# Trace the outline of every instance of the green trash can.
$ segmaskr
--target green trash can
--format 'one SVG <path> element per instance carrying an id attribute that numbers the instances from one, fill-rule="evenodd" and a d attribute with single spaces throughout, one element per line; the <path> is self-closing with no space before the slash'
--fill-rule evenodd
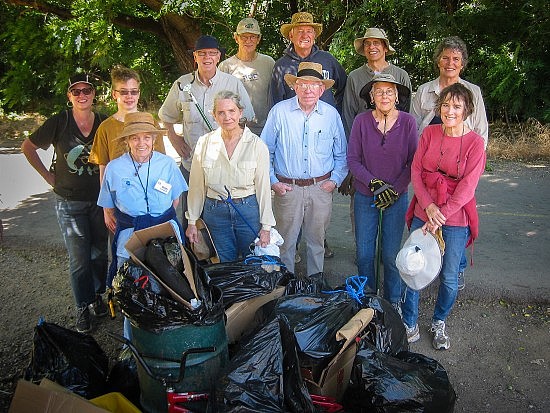
<path id="1" fill-rule="evenodd" d="M 172 381 L 177 379 L 180 373 L 180 360 L 183 352 L 190 349 L 197 348 L 214 347 L 216 351 L 189 355 L 185 364 L 185 374 L 181 382 L 171 385 L 176 393 L 187 392 L 209 392 L 214 389 L 222 370 L 228 362 L 228 355 L 227 338 L 224 321 L 223 312 L 218 321 L 211 325 L 198 326 L 194 325 L 187 325 L 164 331 L 159 334 L 153 333 L 132 325 L 132 344 L 155 375 Z M 162 382 L 148 375 L 143 367 L 138 361 L 137 366 L 138 377 L 141 393 L 140 400 L 143 410 L 150 413 L 166 413 L 168 408 L 167 404 L 166 387 Z"/>

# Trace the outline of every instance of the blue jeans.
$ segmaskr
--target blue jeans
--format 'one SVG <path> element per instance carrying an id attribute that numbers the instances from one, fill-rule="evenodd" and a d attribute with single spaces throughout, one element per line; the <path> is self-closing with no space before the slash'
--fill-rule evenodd
<path id="1" fill-rule="evenodd" d="M 104 222 L 103 209 L 94 202 L 80 201 L 72 201 L 56 196 L 56 211 L 60 228 L 69 257 L 69 268 L 71 285 L 76 305 L 80 307 L 93 303 L 97 294 L 105 293 L 108 259 L 107 245 L 108 235 Z"/>
<path id="2" fill-rule="evenodd" d="M 203 212 L 203 218 L 209 230 L 218 253 L 221 262 L 224 262 L 236 260 L 239 256 L 245 257 L 251 253 L 250 246 L 258 235 L 260 228 L 259 207 L 255 194 L 247 197 L 234 201 L 234 205 L 239 211 L 241 215 L 229 204 L 220 200 L 215 200 L 210 198 L 206 198 Z M 246 222 L 255 230 L 253 232 Z"/>
<path id="3" fill-rule="evenodd" d="M 443 236 L 445 243 L 445 253 L 443 257 L 442 268 L 439 275 L 440 281 L 439 289 L 437 299 L 434 310 L 432 321 L 440 320 L 445 321 L 453 307 L 458 293 L 458 273 L 461 260 L 470 232 L 469 227 L 453 226 L 448 226 L 444 225 L 442 228 Z M 419 292 L 406 287 L 404 302 L 402 306 L 403 321 L 409 328 L 417 325 L 419 301 Z M 411 232 L 423 226 L 424 222 L 416 217 L 414 217 L 411 227 Z"/>
<path id="4" fill-rule="evenodd" d="M 384 280 L 383 297 L 392 303 L 400 303 L 401 295 L 401 279 L 395 263 L 396 256 L 400 249 L 405 222 L 405 215 L 408 204 L 408 196 L 404 192 L 394 204 L 382 212 L 382 246 L 381 255 L 384 266 Z M 356 191 L 354 203 L 355 231 L 358 273 L 368 277 L 368 286 L 376 292 L 375 275 L 375 256 L 378 232 L 379 210 L 373 206 L 373 198 Z"/>

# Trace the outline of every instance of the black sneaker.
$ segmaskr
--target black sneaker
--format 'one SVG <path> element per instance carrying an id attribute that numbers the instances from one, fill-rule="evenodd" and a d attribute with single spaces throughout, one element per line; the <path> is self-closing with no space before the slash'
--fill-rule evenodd
<path id="1" fill-rule="evenodd" d="M 77 318 L 75 327 L 78 332 L 82 333 L 86 333 L 91 331 L 92 325 L 91 327 L 90 312 L 88 306 L 85 306 L 77 308 Z"/>
<path id="2" fill-rule="evenodd" d="M 96 299 L 90 306 L 93 314 L 97 317 L 103 317 L 107 315 L 109 311 L 108 308 L 101 295 L 97 295 Z"/>

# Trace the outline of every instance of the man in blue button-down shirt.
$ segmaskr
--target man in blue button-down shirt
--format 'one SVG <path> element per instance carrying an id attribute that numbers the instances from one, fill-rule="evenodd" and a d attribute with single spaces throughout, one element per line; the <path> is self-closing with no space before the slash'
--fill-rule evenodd
<path id="1" fill-rule="evenodd" d="M 333 85 L 335 81 L 323 78 L 322 64 L 310 62 L 303 62 L 299 65 L 297 75 L 287 74 L 284 81 L 297 93 L 295 97 L 280 102 L 271 109 L 261 136 L 269 148 L 271 160 L 270 181 L 275 194 L 274 211 L 278 229 L 285 241 L 281 248 L 281 258 L 289 271 L 294 272 L 294 258 L 296 250 L 296 243 L 301 227 L 303 238 L 307 245 L 307 274 L 312 275 L 323 271 L 324 259 L 324 237 L 330 221 L 332 206 L 332 193 L 341 183 L 348 171 L 346 160 L 347 145 L 343 126 L 340 116 L 335 108 L 319 99 L 325 90 Z"/>

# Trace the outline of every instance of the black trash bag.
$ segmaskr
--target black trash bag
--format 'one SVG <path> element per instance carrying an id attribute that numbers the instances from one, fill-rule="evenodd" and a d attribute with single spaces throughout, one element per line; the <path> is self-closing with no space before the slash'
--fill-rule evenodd
<path id="1" fill-rule="evenodd" d="M 169 287 L 178 295 L 188 302 L 190 302 L 195 296 L 186 277 L 176 270 L 165 255 L 162 243 L 163 239 L 151 239 L 147 244 L 145 255 L 145 264 Z"/>
<path id="2" fill-rule="evenodd" d="M 375 412 L 380 413 L 384 412 L 393 413 L 405 412 L 426 413 L 453 413 L 456 395 L 443 366 L 435 360 L 423 355 L 406 351 L 401 352 L 394 356 L 378 351 L 366 343 L 356 355 L 349 385 L 343 397 L 343 403 L 346 410 L 351 413 Z"/>
<path id="3" fill-rule="evenodd" d="M 336 292 L 331 294 L 300 294 L 282 297 L 276 302 L 275 309 L 275 315 L 284 315 L 289 321 L 290 326 L 295 336 L 298 348 L 301 367 L 311 370 L 313 379 L 318 380 L 322 371 L 340 350 L 344 342 L 336 342 L 336 332 L 350 320 L 359 310 L 359 305 L 344 292 Z"/>
<path id="4" fill-rule="evenodd" d="M 264 257 L 253 257 L 254 259 L 248 258 L 241 260 L 207 265 L 202 267 L 207 276 L 212 284 L 220 287 L 223 291 L 225 308 L 229 308 L 232 304 L 271 293 L 277 286 L 286 284 L 290 274 L 278 257 L 273 257 L 269 256 L 267 261 L 274 264 L 269 264 L 265 265 Z"/>
<path id="5" fill-rule="evenodd" d="M 284 295 L 293 295 L 302 293 L 307 294 L 316 294 L 321 293 L 324 291 L 331 291 L 332 287 L 326 281 L 323 272 L 307 276 L 294 275 L 294 277 L 290 279 L 286 286 Z"/>
<path id="6" fill-rule="evenodd" d="M 53 323 L 41 322 L 34 329 L 33 348 L 30 362 L 24 373 L 24 379 L 30 381 L 37 382 L 44 378 L 51 380 L 81 396 L 90 399 L 105 394 L 107 389 L 106 381 L 108 372 L 108 357 L 92 336 L 67 329 Z"/>
<path id="7" fill-rule="evenodd" d="M 217 407 L 220 412 L 260 412 L 265 413 L 296 412 L 316 412 L 315 408 L 300 375 L 294 338 L 287 321 L 282 317 L 271 320 L 248 341 L 242 345 L 241 349 L 231 360 L 227 376 L 222 379 L 223 397 L 223 405 Z"/>
<path id="8" fill-rule="evenodd" d="M 182 256 L 182 251 L 178 240 L 176 236 L 172 236 L 165 239 L 162 244 L 164 252 L 168 260 L 173 267 L 182 275 L 184 271 L 184 266 Z"/>
<path id="9" fill-rule="evenodd" d="M 201 296 L 201 302 L 200 306 L 192 310 L 164 294 L 155 293 L 160 285 L 150 281 L 155 279 L 151 275 L 148 282 L 144 282 L 143 275 L 148 272 L 140 266 L 128 261 L 121 266 L 113 280 L 114 297 L 126 317 L 130 319 L 131 323 L 135 326 L 151 332 L 158 333 L 185 325 L 211 325 L 217 323 L 224 314 L 222 291 L 216 286 L 208 287 L 195 276 L 197 291 Z"/>
<path id="10" fill-rule="evenodd" d="M 395 355 L 400 352 L 409 350 L 409 345 L 404 324 L 397 310 L 385 299 L 372 293 L 367 293 L 361 300 L 363 308 L 371 308 L 375 310 L 373 318 L 365 330 L 363 338 L 367 341 L 374 345 L 377 350 L 391 355 Z"/>
<path id="11" fill-rule="evenodd" d="M 107 381 L 108 391 L 121 393 L 138 408 L 140 407 L 140 392 L 139 381 L 137 371 L 137 364 L 129 347 L 125 347 L 121 352 L 116 363 L 114 364 L 109 373 Z"/>

